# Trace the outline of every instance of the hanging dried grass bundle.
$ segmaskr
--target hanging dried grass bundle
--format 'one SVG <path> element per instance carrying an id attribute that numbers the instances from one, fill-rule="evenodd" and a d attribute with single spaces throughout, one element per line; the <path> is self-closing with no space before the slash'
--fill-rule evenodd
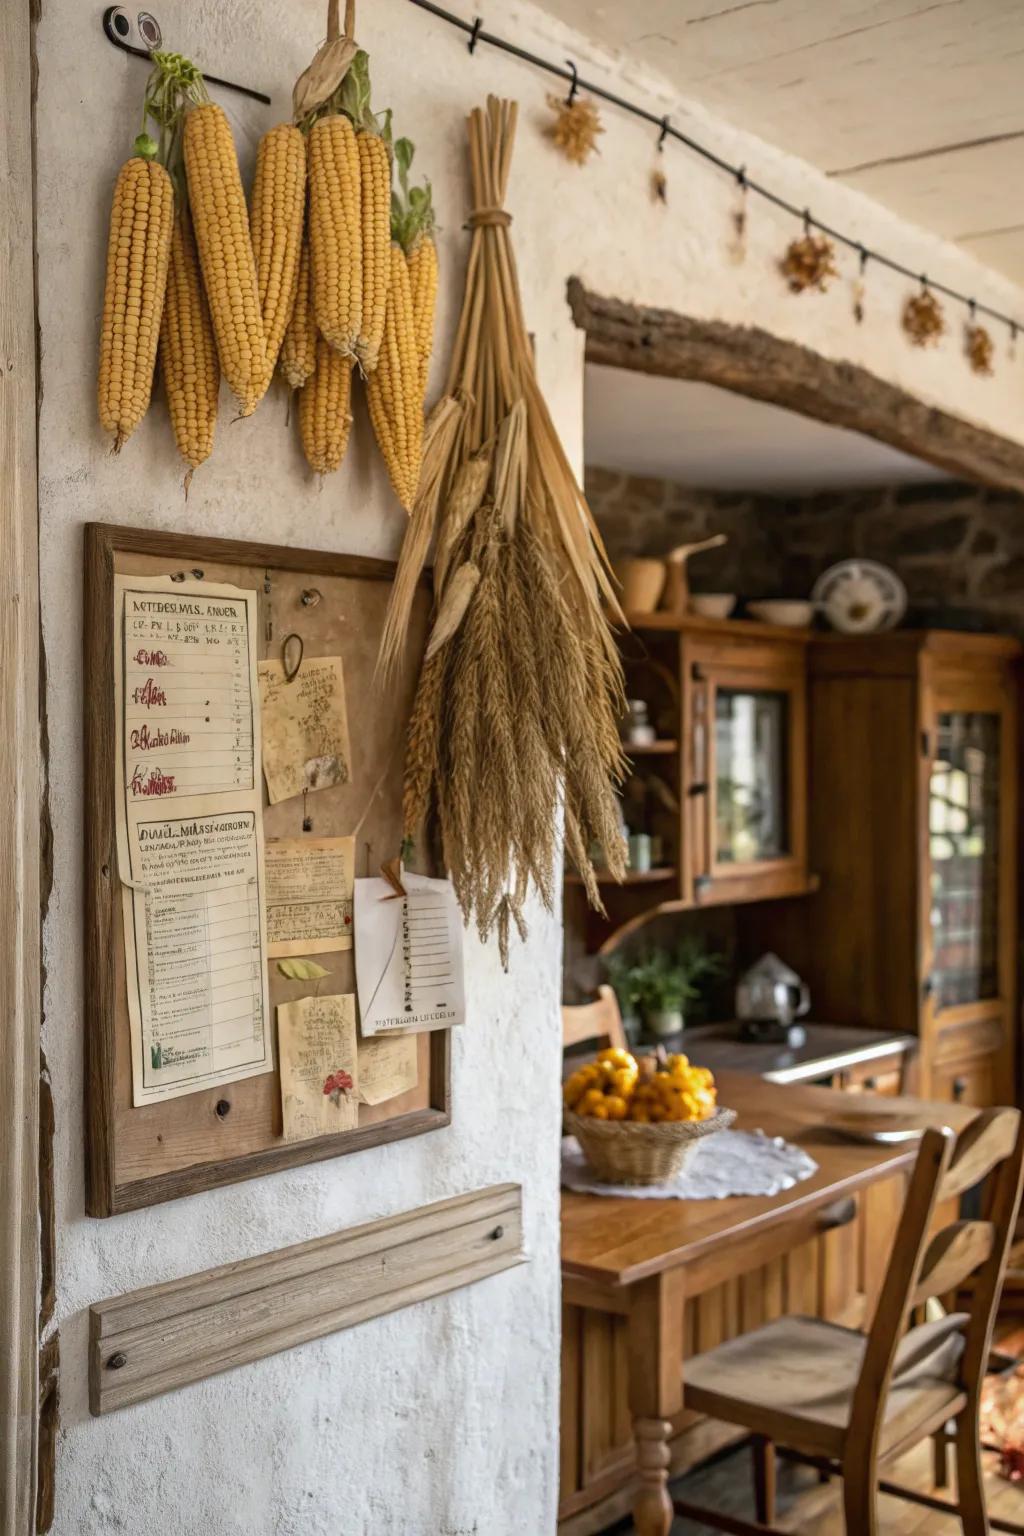
<path id="1" fill-rule="evenodd" d="M 970 322 L 965 328 L 964 342 L 966 355 L 973 372 L 986 376 L 992 376 L 995 350 L 991 333 L 983 326 Z"/>
<path id="2" fill-rule="evenodd" d="M 826 236 L 814 236 L 808 231 L 802 237 L 791 242 L 779 266 L 791 292 L 798 294 L 812 288 L 822 292 L 827 290 L 829 280 L 838 275 L 835 259 L 835 249 L 833 244 Z"/>
<path id="3" fill-rule="evenodd" d="M 428 814 L 435 813 L 446 863 L 464 914 L 474 916 L 483 938 L 496 929 L 504 959 L 513 927 L 523 935 L 523 907 L 531 881 L 550 909 L 554 899 L 560 805 L 565 807 L 567 848 L 595 905 L 601 905 L 588 850 L 600 844 L 608 868 L 621 879 L 626 861 L 615 790 L 624 769 L 616 718 L 623 708 L 621 664 L 604 609 L 620 616 L 600 538 L 556 434 L 534 374 L 532 351 L 522 311 L 504 201 L 516 124 L 516 104 L 491 98 L 468 119 L 474 206 L 466 288 L 445 398 L 459 403 L 458 423 L 442 473 L 434 571 L 435 621 L 420 677 L 408 735 L 405 777 L 405 834 L 414 839 Z M 407 540 L 418 575 L 423 530 L 411 530 Z M 401 644 L 408 615 L 391 626 Z"/>
<path id="4" fill-rule="evenodd" d="M 579 97 L 566 101 L 554 95 L 548 95 L 548 104 L 555 113 L 555 119 L 546 131 L 547 135 L 570 162 L 582 166 L 597 149 L 597 137 L 604 132 L 597 106 L 589 98 Z"/>

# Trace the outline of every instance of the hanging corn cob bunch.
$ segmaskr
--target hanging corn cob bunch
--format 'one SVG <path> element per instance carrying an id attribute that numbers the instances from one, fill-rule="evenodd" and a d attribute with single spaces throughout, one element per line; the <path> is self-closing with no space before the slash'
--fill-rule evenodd
<path id="1" fill-rule="evenodd" d="M 601 907 L 593 860 L 598 848 L 605 867 L 619 879 L 625 872 L 625 851 L 616 792 L 624 768 L 616 718 L 623 708 L 621 665 L 604 610 L 620 616 L 599 535 L 555 432 L 535 377 L 531 346 L 523 317 L 504 203 L 516 123 L 516 105 L 491 98 L 468 119 L 474 206 L 466 291 L 445 396 L 431 417 L 424 473 L 396 580 L 395 594 L 415 585 L 427 541 L 436 530 L 435 619 L 419 681 L 407 742 L 404 820 L 407 840 L 418 837 L 427 813 L 434 810 L 445 860 L 464 914 L 474 916 L 482 938 L 496 929 L 503 958 L 507 957 L 512 924 L 524 935 L 524 906 L 531 881 L 547 906 L 553 905 L 560 807 L 564 804 L 565 844 L 594 906 Z M 393 668 L 412 604 L 394 601 L 380 666 Z"/>
<path id="2" fill-rule="evenodd" d="M 267 385 L 273 372 L 295 307 L 300 278 L 306 196 L 306 144 L 303 136 L 293 124 L 280 124 L 269 130 L 260 141 L 251 196 L 249 222 L 266 356 L 265 362 Z"/>
<path id="3" fill-rule="evenodd" d="M 160 143 L 149 135 L 147 126 L 154 89 L 160 83 L 160 64 L 156 62 L 144 103 L 142 131 L 135 140 L 133 156 L 122 166 L 115 184 L 111 212 L 98 364 L 98 408 L 101 427 L 113 437 L 113 452 L 119 452 L 146 412 L 150 400 L 170 263 L 174 206 L 173 183 L 164 162 L 166 146 L 162 125 Z"/>

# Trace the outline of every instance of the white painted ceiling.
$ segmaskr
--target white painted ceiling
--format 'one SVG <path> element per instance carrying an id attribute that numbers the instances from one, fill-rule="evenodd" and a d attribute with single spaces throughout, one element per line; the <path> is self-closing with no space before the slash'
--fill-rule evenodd
<path id="1" fill-rule="evenodd" d="M 1024 180 L 1024 5 L 1021 0 L 631 0 L 594 4 L 589 0 L 541 0 L 545 8 L 597 42 L 640 60 L 669 80 L 676 89 L 746 129 L 808 161 L 916 223 L 958 243 L 990 267 L 1024 283 L 1024 213 L 1019 196 Z"/>
<path id="2" fill-rule="evenodd" d="M 590 466 L 667 479 L 695 487 L 720 490 L 751 490 L 769 493 L 798 493 L 946 478 L 940 470 L 865 436 L 703 383 L 677 380 L 588 363 L 585 372 L 585 463 Z"/>

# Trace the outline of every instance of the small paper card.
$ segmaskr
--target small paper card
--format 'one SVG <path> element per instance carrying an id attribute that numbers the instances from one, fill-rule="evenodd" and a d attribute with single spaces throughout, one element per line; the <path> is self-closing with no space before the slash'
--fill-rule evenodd
<path id="1" fill-rule="evenodd" d="M 416 1035 L 381 1035 L 358 1042 L 358 1059 L 359 1102 L 375 1105 L 410 1091 L 417 1086 L 418 1078 L 418 1043 Z"/>
<path id="2" fill-rule="evenodd" d="M 358 1121 L 358 1068 L 354 994 L 307 997 L 277 1007 L 277 1015 L 284 1140 L 299 1141 L 356 1128 Z"/>
<path id="3" fill-rule="evenodd" d="M 406 872 L 401 877 L 407 896 L 398 898 L 390 884 L 381 877 L 355 880 L 356 975 L 363 1037 L 394 1032 L 426 1031 L 463 1024 L 465 1015 L 462 934 L 462 923 L 451 882 Z"/>
<path id="4" fill-rule="evenodd" d="M 352 948 L 354 853 L 354 838 L 298 837 L 265 842 L 266 899 L 268 934 L 268 954 L 271 958 L 318 954 Z"/>
<path id="5" fill-rule="evenodd" d="M 262 763 L 271 805 L 308 791 L 346 783 L 350 776 L 350 749 L 341 657 L 304 658 L 297 675 L 288 683 L 281 661 L 263 661 L 259 663 L 262 733 Z"/>

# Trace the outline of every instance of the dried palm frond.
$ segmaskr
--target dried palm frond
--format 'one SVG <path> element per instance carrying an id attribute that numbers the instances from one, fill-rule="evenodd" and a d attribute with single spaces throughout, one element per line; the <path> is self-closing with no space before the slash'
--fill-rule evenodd
<path id="1" fill-rule="evenodd" d="M 516 104 L 492 98 L 468 120 L 474 207 L 465 296 L 448 378 L 448 395 L 465 403 L 441 482 L 445 488 L 437 520 L 434 631 L 420 675 L 407 746 L 405 834 L 413 838 L 432 807 L 436 812 L 444 857 L 464 914 L 473 917 L 483 938 L 496 931 L 504 960 L 513 929 L 524 934 L 523 909 L 531 882 L 549 908 L 554 904 L 560 805 L 565 804 L 567 848 L 595 905 L 600 903 L 589 850 L 599 844 L 609 871 L 621 878 L 626 867 L 617 792 L 624 766 L 616 720 L 623 707 L 622 667 L 606 613 L 621 619 L 601 538 L 555 431 L 534 374 L 533 354 L 522 311 L 504 202 L 516 122 Z"/>

